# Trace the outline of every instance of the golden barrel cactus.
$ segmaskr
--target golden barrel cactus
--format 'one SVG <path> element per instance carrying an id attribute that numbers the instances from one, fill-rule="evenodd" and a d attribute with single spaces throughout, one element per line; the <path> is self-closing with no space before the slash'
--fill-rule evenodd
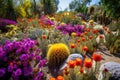
<path id="1" fill-rule="evenodd" d="M 67 59 L 70 53 L 69 49 L 68 48 L 65 44 L 61 43 L 58 43 L 51 45 L 49 49 L 48 50 L 47 56 L 48 62 L 48 64 L 49 68 L 54 69 L 59 69 L 59 68 L 63 62 Z"/>

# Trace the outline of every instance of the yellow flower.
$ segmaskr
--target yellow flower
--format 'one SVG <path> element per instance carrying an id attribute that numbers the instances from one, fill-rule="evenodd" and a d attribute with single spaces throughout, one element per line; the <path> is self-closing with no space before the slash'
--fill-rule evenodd
<path id="1" fill-rule="evenodd" d="M 75 36 L 78 35 L 74 32 L 73 31 L 71 35 L 73 36 Z"/>
<path id="2" fill-rule="evenodd" d="M 95 20 L 90 20 L 89 23 L 93 23 L 94 21 Z"/>

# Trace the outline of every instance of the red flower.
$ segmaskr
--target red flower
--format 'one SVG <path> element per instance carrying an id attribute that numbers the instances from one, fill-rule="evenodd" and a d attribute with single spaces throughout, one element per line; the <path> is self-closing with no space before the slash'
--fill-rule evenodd
<path id="1" fill-rule="evenodd" d="M 46 39 L 47 38 L 46 35 L 42 35 L 42 39 Z"/>
<path id="2" fill-rule="evenodd" d="M 80 58 L 76 58 L 76 64 L 77 66 L 81 66 L 82 64 L 82 60 Z"/>
<path id="3" fill-rule="evenodd" d="M 76 47 L 76 45 L 74 44 L 70 44 L 70 48 L 72 48 L 72 49 Z"/>
<path id="4" fill-rule="evenodd" d="M 79 44 L 80 40 L 80 39 L 78 39 L 77 41 Z"/>
<path id="5" fill-rule="evenodd" d="M 94 37 L 90 36 L 87 38 L 91 39 Z"/>
<path id="6" fill-rule="evenodd" d="M 83 50 L 87 52 L 88 51 L 88 47 L 86 45 L 85 47 L 84 45 Z"/>
<path id="7" fill-rule="evenodd" d="M 83 73 L 84 72 L 83 68 L 80 68 L 80 73 Z"/>
<path id="8" fill-rule="evenodd" d="M 97 30 L 93 30 L 93 34 L 96 34 L 97 32 Z"/>
<path id="9" fill-rule="evenodd" d="M 65 67 L 64 70 L 67 71 L 68 69 L 69 68 Z"/>
<path id="10" fill-rule="evenodd" d="M 106 68 L 105 67 L 104 72 L 108 72 L 108 69 Z"/>
<path id="11" fill-rule="evenodd" d="M 94 53 L 92 56 L 93 60 L 97 62 L 101 61 L 102 59 L 102 57 L 100 53 Z"/>
<path id="12" fill-rule="evenodd" d="M 81 32 L 80 37 L 84 37 L 84 34 L 82 33 Z"/>
<path id="13" fill-rule="evenodd" d="M 82 40 L 84 43 L 86 40 L 86 38 L 83 37 Z"/>
<path id="14" fill-rule="evenodd" d="M 101 39 L 105 37 L 102 35 L 99 36 L 100 40 Z"/>
<path id="15" fill-rule="evenodd" d="M 68 62 L 69 69 L 70 68 L 74 68 L 76 66 L 75 61 L 72 61 L 72 60 Z"/>
<path id="16" fill-rule="evenodd" d="M 67 71 L 66 70 L 64 74 L 67 75 L 70 73 Z"/>
<path id="17" fill-rule="evenodd" d="M 88 32 L 85 31 L 84 34 L 86 35 Z"/>
<path id="18" fill-rule="evenodd" d="M 84 62 L 84 66 L 87 68 L 91 68 L 92 66 L 92 60 L 89 58 L 85 58 Z"/>

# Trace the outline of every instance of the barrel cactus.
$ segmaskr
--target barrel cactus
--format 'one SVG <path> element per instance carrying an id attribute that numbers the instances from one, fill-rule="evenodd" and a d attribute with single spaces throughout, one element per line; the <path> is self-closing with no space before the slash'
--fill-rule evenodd
<path id="1" fill-rule="evenodd" d="M 61 65 L 68 57 L 70 53 L 69 49 L 68 48 L 65 44 L 61 43 L 58 43 L 51 45 L 49 49 L 48 50 L 47 57 L 48 61 L 48 65 L 50 69 L 59 69 Z"/>

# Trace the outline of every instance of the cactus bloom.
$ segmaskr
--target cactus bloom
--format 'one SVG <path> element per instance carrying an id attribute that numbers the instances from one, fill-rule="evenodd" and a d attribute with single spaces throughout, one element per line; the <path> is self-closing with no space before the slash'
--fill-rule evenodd
<path id="1" fill-rule="evenodd" d="M 76 58 L 75 62 L 76 60 L 76 65 L 79 66 L 83 65 L 82 64 L 82 60 L 80 58 Z"/>
<path id="2" fill-rule="evenodd" d="M 92 66 L 92 60 L 89 58 L 85 58 L 84 62 L 84 66 L 87 68 L 91 68 Z"/>
<path id="3" fill-rule="evenodd" d="M 75 65 L 75 61 L 70 60 L 68 63 L 69 68 L 74 68 L 76 64 Z"/>
<path id="4" fill-rule="evenodd" d="M 59 76 L 58 75 L 57 80 L 64 80 L 63 76 Z"/>
<path id="5" fill-rule="evenodd" d="M 42 35 L 42 39 L 46 39 L 47 38 L 46 35 Z"/>
<path id="6" fill-rule="evenodd" d="M 50 80 L 57 80 L 54 78 L 50 78 Z"/>
<path id="7" fill-rule="evenodd" d="M 92 56 L 93 60 L 97 62 L 101 61 L 102 57 L 100 53 L 94 53 Z"/>
<path id="8" fill-rule="evenodd" d="M 88 51 L 88 47 L 86 45 L 85 47 L 84 45 L 83 50 L 87 52 Z"/>
<path id="9" fill-rule="evenodd" d="M 70 48 L 74 49 L 76 46 L 75 44 L 70 44 Z"/>

